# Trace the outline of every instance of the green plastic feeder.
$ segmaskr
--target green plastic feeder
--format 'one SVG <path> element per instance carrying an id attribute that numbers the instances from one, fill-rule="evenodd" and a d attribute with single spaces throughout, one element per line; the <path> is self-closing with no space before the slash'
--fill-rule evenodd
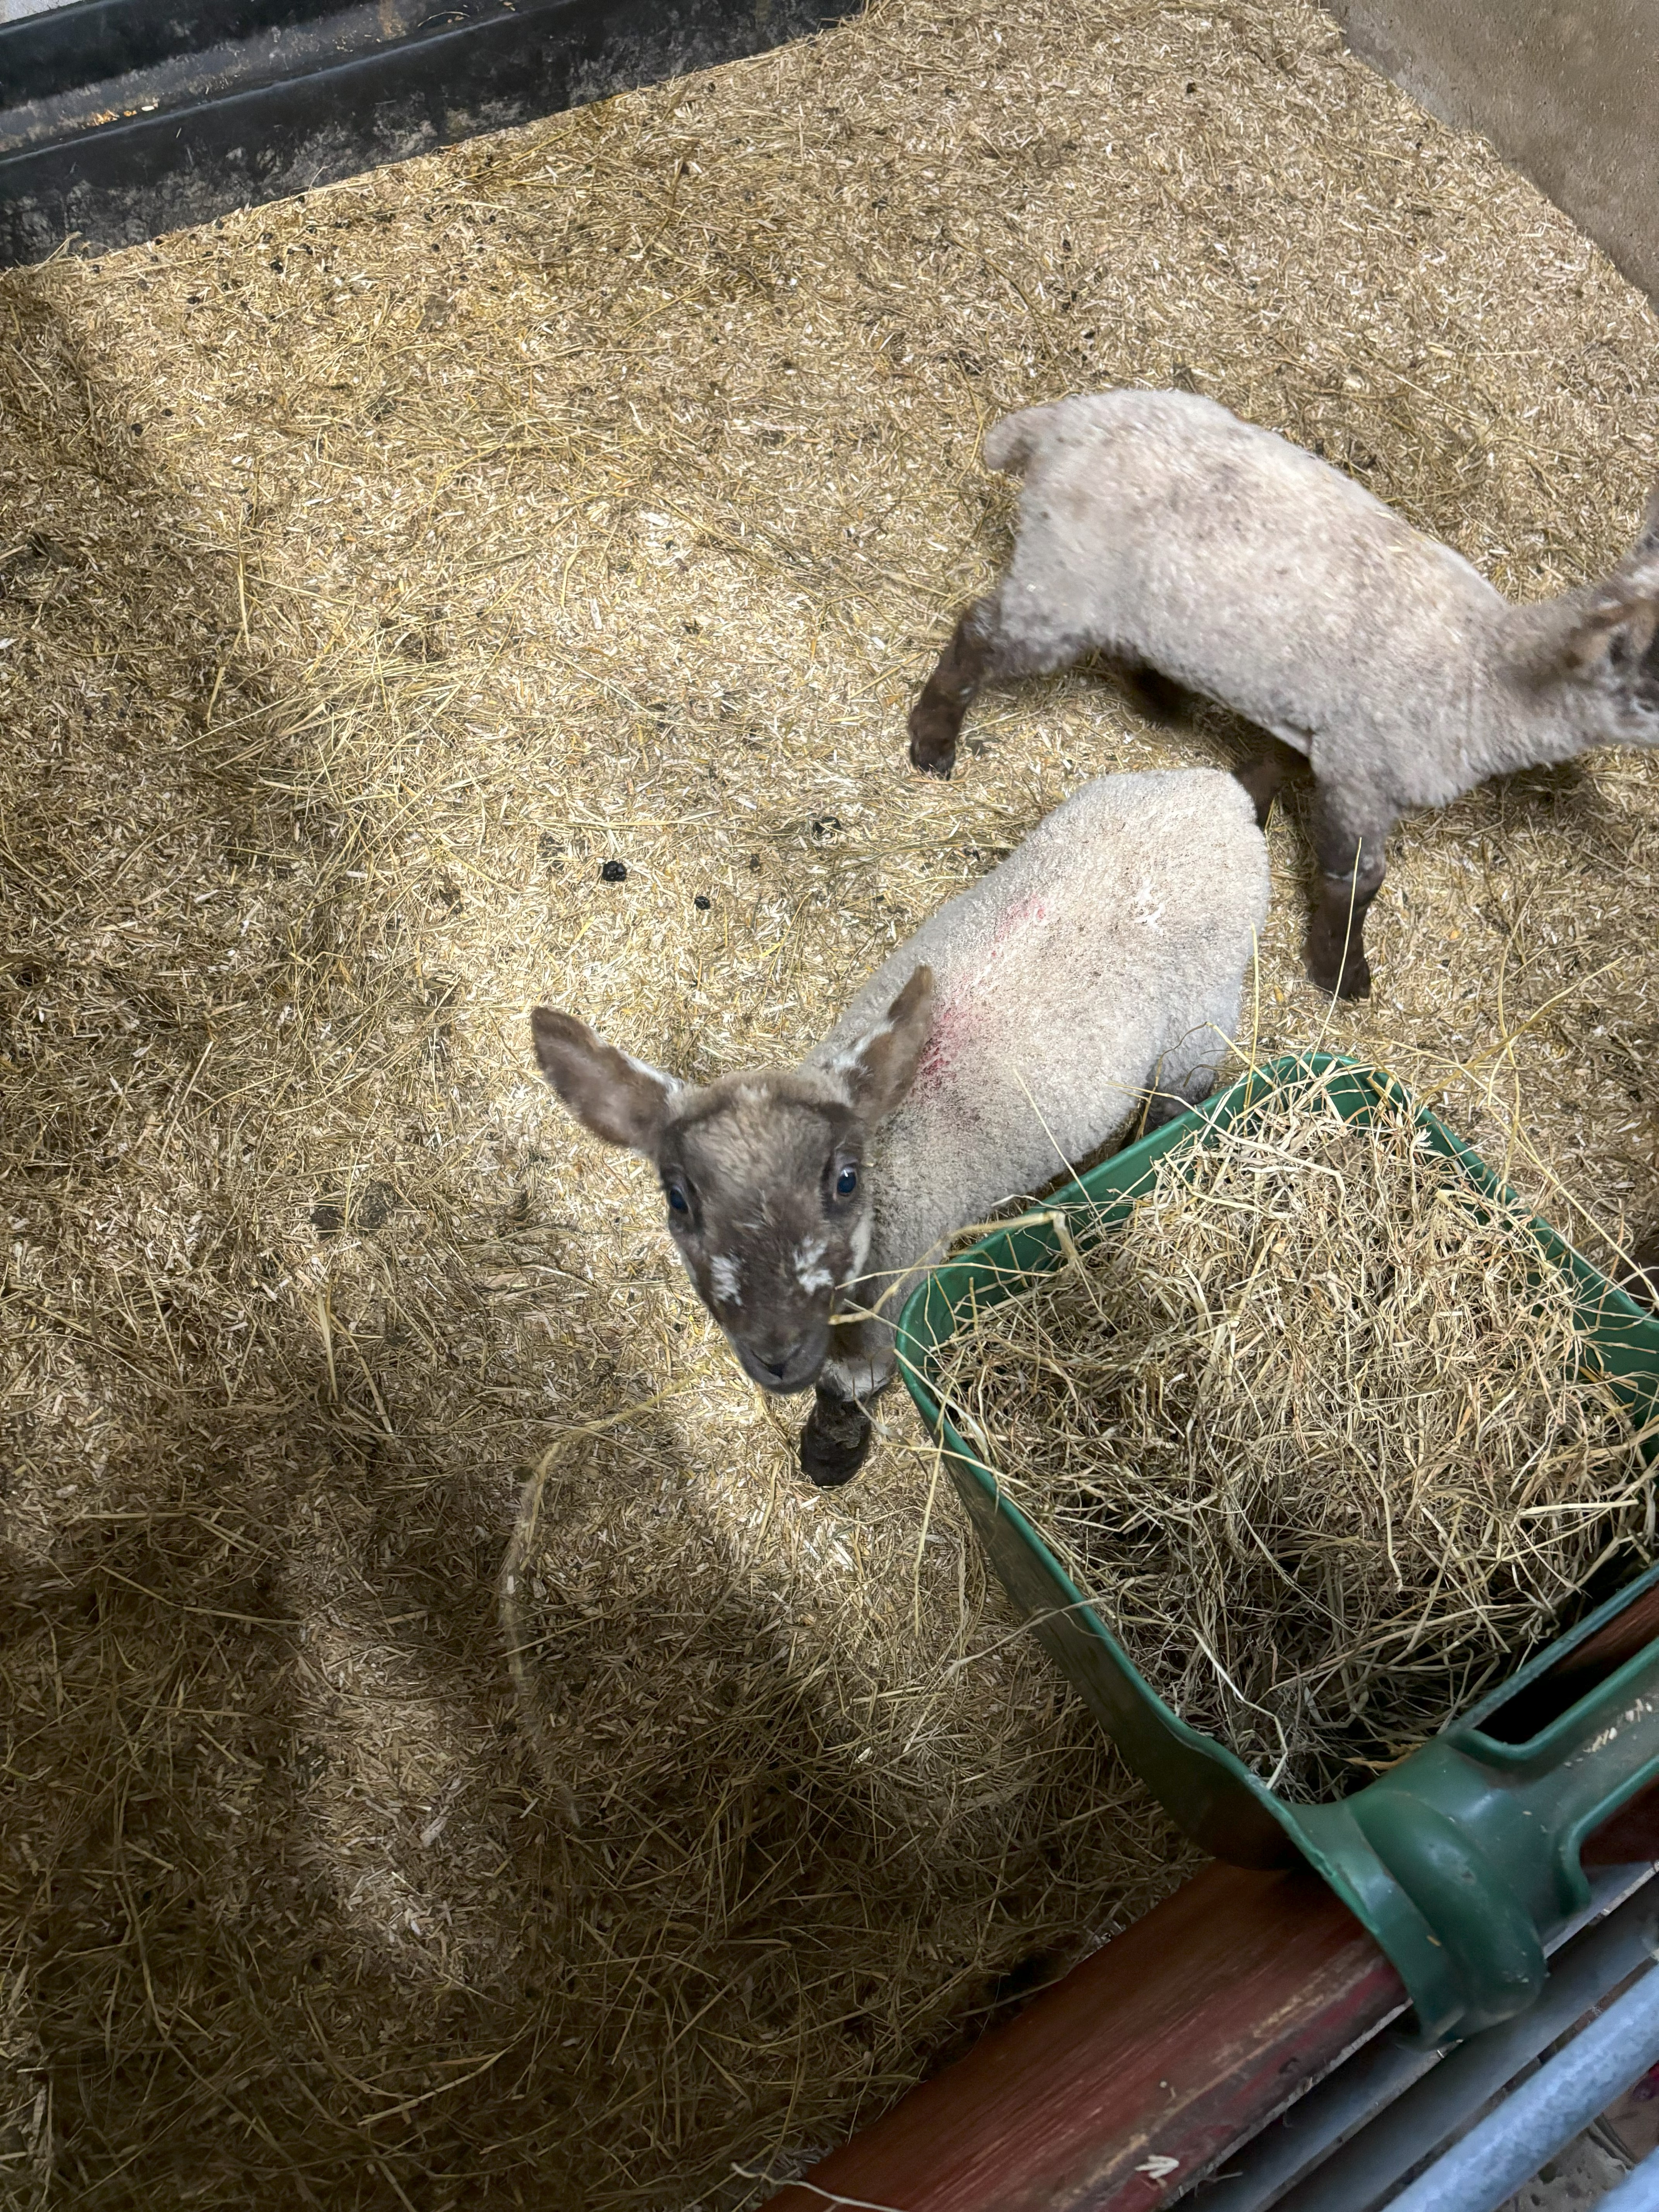
<path id="1" fill-rule="evenodd" d="M 934 1394 L 934 1352 L 955 1333 L 959 1312 L 994 1304 L 1059 1260 L 1061 1241 L 1047 1218 L 995 1233 L 931 1276 L 907 1303 L 901 1322 L 899 1358 L 913 1400 L 943 1444 L 947 1465 L 992 1565 L 1036 1634 L 1180 1828 L 1216 1857 L 1264 1869 L 1306 1859 L 1366 1926 L 1403 1977 L 1422 2040 L 1440 2044 L 1516 2015 L 1541 1991 L 1549 1936 L 1589 1900 L 1578 1854 L 1586 1836 L 1659 1775 L 1659 1640 L 1641 1650 L 1523 1740 L 1510 1741 L 1504 1710 L 1525 1721 L 1517 1696 L 1659 1578 L 1653 1567 L 1399 1764 L 1340 1802 L 1296 1805 L 1282 1801 L 1226 1748 L 1184 1723 L 1149 1686 L 988 1466 L 968 1447 Z M 1383 1098 L 1411 1109 L 1406 1092 L 1389 1076 L 1323 1054 L 1274 1061 L 1115 1157 L 1048 1201 L 1048 1215 L 1095 1226 L 1123 1219 L 1162 1155 L 1206 1125 L 1221 1127 L 1249 1115 L 1267 1095 L 1323 1077 L 1345 1117 L 1364 1122 Z M 1539 1220 L 1540 1243 L 1577 1281 L 1583 1334 L 1638 1422 L 1650 1419 L 1659 1397 L 1659 1325 Z M 1484 1195 L 1504 1192 L 1481 1159 L 1425 1109 L 1415 1120 Z"/>

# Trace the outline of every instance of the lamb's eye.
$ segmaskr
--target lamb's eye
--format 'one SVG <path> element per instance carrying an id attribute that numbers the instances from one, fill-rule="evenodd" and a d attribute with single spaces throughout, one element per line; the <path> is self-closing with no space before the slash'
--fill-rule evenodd
<path id="1" fill-rule="evenodd" d="M 836 1188 L 837 1195 L 844 1198 L 851 1196 L 857 1189 L 859 1178 L 857 1170 L 848 1165 L 841 1170 L 836 1179 Z"/>
<path id="2" fill-rule="evenodd" d="M 679 1214 L 689 1213 L 689 1202 L 684 1188 L 678 1184 L 671 1184 L 666 1187 L 667 1201 L 671 1211 Z"/>

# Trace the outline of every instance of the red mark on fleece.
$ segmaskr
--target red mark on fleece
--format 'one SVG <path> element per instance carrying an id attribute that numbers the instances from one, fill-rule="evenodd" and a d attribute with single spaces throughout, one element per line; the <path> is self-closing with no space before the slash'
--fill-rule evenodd
<path id="1" fill-rule="evenodd" d="M 995 959 L 1014 933 L 1027 926 L 1040 927 L 1046 926 L 1049 917 L 1046 904 L 1040 896 L 1035 895 L 1005 910 L 999 919 L 993 939 L 992 959 Z"/>
<path id="2" fill-rule="evenodd" d="M 912 1101 L 921 1102 L 935 1097 L 942 1090 L 973 1024 L 969 1003 L 960 1000 L 937 1000 L 928 1039 L 921 1056 L 909 1095 Z"/>
<path id="3" fill-rule="evenodd" d="M 1045 927 L 1051 916 L 1042 897 L 1033 896 L 1005 910 L 997 921 L 988 959 L 975 974 L 958 986 L 956 994 L 937 1000 L 928 1041 L 919 1060 L 910 1094 L 913 1100 L 922 1102 L 939 1095 L 976 1028 L 975 996 L 1012 940 L 1028 928 Z"/>

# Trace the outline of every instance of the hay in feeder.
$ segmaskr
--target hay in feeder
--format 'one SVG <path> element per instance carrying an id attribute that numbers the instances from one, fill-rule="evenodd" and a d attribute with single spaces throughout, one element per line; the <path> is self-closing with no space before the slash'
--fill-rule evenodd
<path id="1" fill-rule="evenodd" d="M 1324 1079 L 1273 1097 L 1246 1118 L 1175 1145 L 1121 1228 L 1063 1240 L 1061 1264 L 973 1317 L 948 1351 L 945 1386 L 975 1441 L 1161 1695 L 1190 1723 L 1222 1739 L 1277 1790 L 1297 1798 L 1340 1795 L 1434 1732 L 1554 1632 L 1598 1569 L 1646 1564 L 1655 1533 L 1652 1488 L 1637 1431 L 1580 1334 L 1571 1274 L 1545 1255 L 1520 1204 L 1486 1200 L 1396 1102 L 1359 1125 L 1343 1117 Z"/>

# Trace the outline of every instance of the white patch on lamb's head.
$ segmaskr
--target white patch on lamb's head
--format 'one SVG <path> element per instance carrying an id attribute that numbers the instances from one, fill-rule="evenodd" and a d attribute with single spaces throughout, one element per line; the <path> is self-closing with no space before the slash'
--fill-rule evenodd
<path id="1" fill-rule="evenodd" d="M 841 1046 L 824 1064 L 823 1073 L 840 1091 L 842 1102 L 854 1109 L 866 1129 L 872 1129 L 900 1104 L 910 1089 L 933 1026 L 936 1005 L 935 981 L 930 965 L 918 965 L 881 1018 L 856 1038 Z"/>
<path id="2" fill-rule="evenodd" d="M 892 1024 L 884 1020 L 850 1044 L 842 1048 L 825 1065 L 823 1073 L 837 1088 L 843 1103 L 856 1108 L 863 1085 L 870 1052 L 880 1049 L 884 1041 L 892 1036 Z"/>
<path id="3" fill-rule="evenodd" d="M 796 1279 L 800 1288 L 811 1296 L 835 1288 L 835 1278 L 831 1271 L 822 1264 L 829 1243 L 828 1237 L 821 1236 L 797 1243 L 793 1256 Z"/>
<path id="4" fill-rule="evenodd" d="M 671 1102 L 686 1087 L 681 1079 L 672 1075 L 665 1074 L 632 1055 L 624 1052 L 621 1055 L 627 1064 L 638 1073 L 664 1085 Z"/>
<path id="5" fill-rule="evenodd" d="M 867 1262 L 873 1237 L 874 1224 L 873 1217 L 866 1212 L 854 1225 L 850 1238 L 853 1257 L 852 1275 L 862 1273 Z"/>
<path id="6" fill-rule="evenodd" d="M 827 1072 L 833 1075 L 846 1077 L 861 1070 L 871 1048 L 892 1034 L 893 1024 L 890 1020 L 884 1020 L 858 1038 L 853 1044 L 844 1047 L 836 1054 L 828 1064 Z"/>
<path id="7" fill-rule="evenodd" d="M 739 1303 L 741 1295 L 742 1271 L 739 1263 L 727 1255 L 714 1255 L 708 1263 L 710 1279 L 716 1296 L 723 1304 L 734 1304 Z"/>

